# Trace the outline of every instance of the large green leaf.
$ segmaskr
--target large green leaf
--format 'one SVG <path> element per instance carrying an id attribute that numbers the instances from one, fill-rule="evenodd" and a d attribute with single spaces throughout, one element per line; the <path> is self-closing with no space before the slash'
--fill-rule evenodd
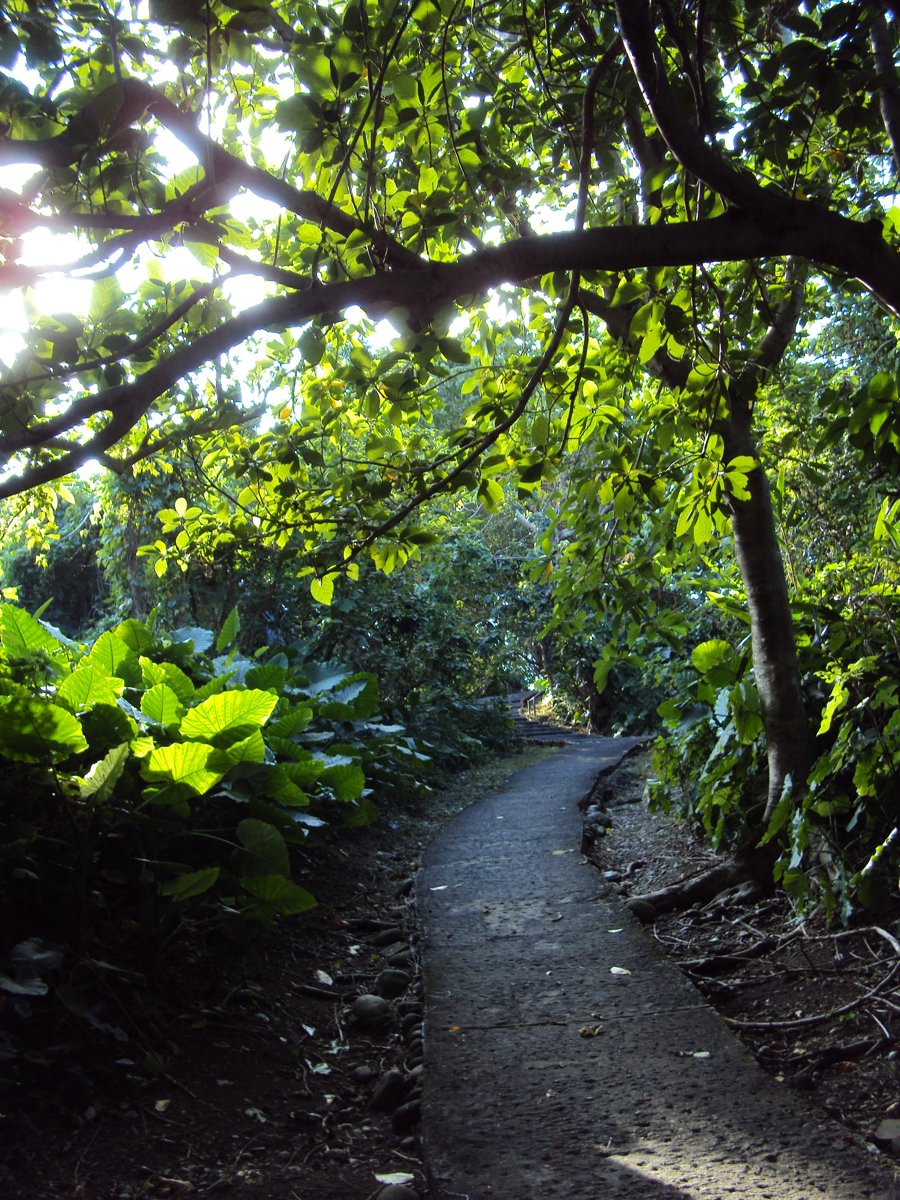
<path id="1" fill-rule="evenodd" d="M 12 658 L 27 658 L 37 654 L 44 654 L 54 657 L 59 655 L 62 649 L 61 641 L 49 631 L 44 624 L 19 607 L 5 603 L 0 605 L 0 640 L 7 655 Z"/>
<path id="2" fill-rule="evenodd" d="M 48 701 L 17 696 L 0 696 L 0 754 L 18 761 L 60 763 L 71 756 L 87 749 L 88 744 L 78 719 L 66 709 Z"/>
<path id="3" fill-rule="evenodd" d="M 95 661 L 108 676 L 121 678 L 130 686 L 138 685 L 141 677 L 137 653 L 115 632 L 107 631 L 98 638 L 91 649 L 88 661 Z"/>
<path id="4" fill-rule="evenodd" d="M 93 765 L 84 778 L 78 782 L 79 794 L 83 800 L 88 800 L 95 804 L 101 804 L 110 798 L 124 771 L 130 752 L 127 744 L 122 744 L 113 748 L 98 762 Z"/>
<path id="5" fill-rule="evenodd" d="M 241 626 L 240 619 L 236 606 L 231 611 L 223 624 L 222 628 L 216 642 L 216 649 L 219 654 L 223 654 L 227 648 L 235 642 L 240 631 Z"/>
<path id="6" fill-rule="evenodd" d="M 241 764 L 263 764 L 266 759 L 266 745 L 260 730 L 255 730 L 249 736 L 231 744 L 226 748 L 217 751 L 221 761 L 227 763 L 229 768 Z"/>
<path id="7" fill-rule="evenodd" d="M 313 708 L 311 704 L 295 704 L 270 724 L 268 732 L 281 738 L 289 739 L 307 729 L 313 717 Z M 266 686 L 260 682 L 257 686 Z"/>
<path id="8" fill-rule="evenodd" d="M 146 653 L 152 649 L 155 644 L 155 639 L 146 626 L 133 618 L 129 618 L 119 624 L 114 632 L 126 645 L 129 649 L 138 653 Z"/>
<path id="9" fill-rule="evenodd" d="M 191 679 L 177 664 L 167 661 L 157 661 L 147 657 L 143 656 L 139 659 L 144 683 L 148 688 L 161 683 L 167 684 L 176 695 L 183 706 L 188 705 L 195 695 L 196 689 Z"/>
<path id="10" fill-rule="evenodd" d="M 181 903 L 187 900 L 206 893 L 217 881 L 222 869 L 216 865 L 191 872 L 186 872 L 171 880 L 167 881 L 160 886 L 160 893 L 177 903 Z"/>
<path id="11" fill-rule="evenodd" d="M 84 733 L 93 753 L 102 753 L 122 743 L 130 742 L 137 736 L 139 724 L 123 707 L 127 702 L 120 700 L 118 705 L 99 704 L 83 713 L 80 718 Z"/>
<path id="12" fill-rule="evenodd" d="M 239 855 L 237 870 L 242 875 L 279 875 L 288 876 L 290 872 L 290 863 L 288 849 L 282 834 L 270 823 L 253 818 L 248 818 L 238 823 L 237 836 L 244 849 Z"/>
<path id="13" fill-rule="evenodd" d="M 739 676 L 739 664 L 729 643 L 721 639 L 712 639 L 699 644 L 692 652 L 691 659 L 694 666 L 709 682 L 718 687 L 734 683 Z"/>
<path id="14" fill-rule="evenodd" d="M 58 685 L 56 697 L 74 712 L 82 712 L 99 704 L 116 705 L 124 686 L 124 681 L 107 674 L 103 666 L 88 659 L 85 664 L 77 668 Z"/>
<path id="15" fill-rule="evenodd" d="M 185 710 L 177 694 L 166 683 L 158 683 L 147 691 L 141 699 L 140 709 L 142 713 L 152 721 L 166 728 L 175 727 L 181 719 Z"/>
<path id="16" fill-rule="evenodd" d="M 210 746 L 195 742 L 173 744 L 153 749 L 142 762 L 141 773 L 146 780 L 181 785 L 191 794 L 199 796 L 204 794 L 221 779 L 224 772 L 210 768 L 210 761 L 217 752 Z"/>
<path id="17" fill-rule="evenodd" d="M 317 902 L 313 895 L 281 874 L 272 874 L 257 876 L 243 876 L 240 880 L 242 888 L 251 896 L 262 902 L 264 915 L 293 915 L 315 907 Z"/>
<path id="18" fill-rule="evenodd" d="M 210 697 L 186 713 L 181 723 L 180 733 L 186 738 L 197 741 L 201 740 L 223 747 L 248 736 L 266 722 L 277 704 L 278 697 L 267 691 L 250 689 L 228 691 Z"/>
<path id="19" fill-rule="evenodd" d="M 277 763 L 267 774 L 265 785 L 265 792 L 273 800 L 286 807 L 293 808 L 306 808 L 311 801 L 306 793 L 291 776 L 283 763 Z"/>
<path id="20" fill-rule="evenodd" d="M 377 682 L 373 676 L 367 674 L 355 676 L 340 687 L 330 690 L 319 703 L 318 710 L 323 717 L 335 720 L 364 720 L 374 715 L 379 705 Z"/>
<path id="21" fill-rule="evenodd" d="M 318 777 L 318 783 L 331 789 L 337 799 L 343 803 L 351 803 L 361 796 L 365 785 L 365 777 L 361 767 L 355 763 L 326 767 Z"/>
<path id="22" fill-rule="evenodd" d="M 172 635 L 173 644 L 190 646 L 195 653 L 203 653 L 211 648 L 214 644 L 215 638 L 211 630 L 205 628 L 192 626 L 177 629 Z"/>

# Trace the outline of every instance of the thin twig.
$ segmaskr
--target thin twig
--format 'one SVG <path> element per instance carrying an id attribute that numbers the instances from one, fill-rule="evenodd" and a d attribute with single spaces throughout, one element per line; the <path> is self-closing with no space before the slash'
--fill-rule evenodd
<path id="1" fill-rule="evenodd" d="M 900 961 L 898 961 L 887 975 L 867 993 L 848 1003 L 837 1007 L 827 1012 L 800 1018 L 770 1021 L 746 1021 L 728 1017 L 723 1018 L 733 1027 L 751 1029 L 774 1029 L 806 1027 L 822 1023 L 835 1017 L 854 1010 L 879 993 L 900 969 Z"/>

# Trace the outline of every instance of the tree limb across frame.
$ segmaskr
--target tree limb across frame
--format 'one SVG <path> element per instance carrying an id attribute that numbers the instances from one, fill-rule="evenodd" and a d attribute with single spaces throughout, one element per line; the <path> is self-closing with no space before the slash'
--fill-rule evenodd
<path id="1" fill-rule="evenodd" d="M 101 411 L 111 414 L 106 426 L 67 454 L 0 482 L 0 499 L 68 475 L 98 453 L 109 451 L 181 378 L 246 340 L 257 331 L 299 326 L 320 315 L 340 313 L 355 305 L 374 318 L 403 313 L 412 328 L 420 328 L 449 305 L 480 303 L 491 289 L 507 284 L 518 284 L 554 272 L 624 271 L 630 268 L 676 266 L 795 255 L 860 278 L 884 304 L 900 314 L 900 256 L 886 245 L 879 229 L 813 207 L 798 206 L 795 224 L 776 228 L 733 211 L 721 217 L 681 224 L 605 228 L 519 239 L 466 256 L 453 263 L 434 263 L 413 270 L 399 269 L 272 298 L 248 309 L 173 352 L 130 383 L 79 398 L 62 416 L 0 437 L 0 454 L 35 448 Z"/>

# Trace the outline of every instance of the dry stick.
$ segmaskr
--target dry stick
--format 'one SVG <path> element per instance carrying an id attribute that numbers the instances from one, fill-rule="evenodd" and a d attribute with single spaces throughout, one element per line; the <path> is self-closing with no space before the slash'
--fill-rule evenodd
<path id="1" fill-rule="evenodd" d="M 900 961 L 898 961 L 889 972 L 875 987 L 855 1000 L 824 1013 L 802 1018 L 770 1021 L 746 1021 L 727 1017 L 723 1019 L 730 1025 L 738 1028 L 755 1029 L 775 1029 L 804 1027 L 822 1023 L 842 1014 L 852 1011 L 879 993 L 900 969 Z"/>
<path id="2" fill-rule="evenodd" d="M 842 930 L 826 934 L 805 936 L 805 941 L 832 941 L 841 940 L 855 936 L 861 936 L 874 933 L 887 940 L 898 956 L 900 956 L 900 941 L 882 927 L 876 926 L 864 926 L 859 928 Z M 784 944 L 788 943 L 786 938 Z"/>

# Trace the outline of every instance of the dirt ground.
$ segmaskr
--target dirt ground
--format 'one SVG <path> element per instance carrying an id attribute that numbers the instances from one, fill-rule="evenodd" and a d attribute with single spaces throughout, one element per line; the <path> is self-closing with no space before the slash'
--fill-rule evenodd
<path id="1" fill-rule="evenodd" d="M 9 1200 L 161 1200 L 165 1197 L 221 1195 L 228 1200 L 368 1200 L 391 1186 L 426 1193 L 416 1125 L 421 1063 L 421 998 L 417 972 L 413 878 L 420 855 L 441 824 L 544 751 L 535 750 L 463 776 L 448 792 L 403 812 L 384 813 L 371 828 L 342 834 L 309 855 L 303 883 L 321 899 L 318 908 L 264 936 L 249 953 L 231 956 L 220 970 L 202 942 L 190 943 L 151 988 L 142 980 L 110 986 L 109 1009 L 129 1040 L 111 1047 L 101 1037 L 70 1059 L 59 1055 L 31 1092 L 0 1093 L 0 1193 Z M 899 961 L 889 937 L 897 938 L 899 910 L 846 935 L 798 922 L 786 902 L 772 898 L 740 910 L 708 908 L 659 918 L 652 930 L 662 949 L 680 962 L 768 1070 L 804 1092 L 880 1152 L 900 1157 L 900 1112 L 896 1042 L 900 1004 Z M 638 894 L 702 869 L 708 857 L 693 837 L 639 803 L 644 763 L 634 758 L 609 779 L 608 803 L 614 826 L 592 857 L 623 893 Z M 365 1012 L 353 1001 L 375 992 L 380 999 Z M 63 1043 L 71 1029 L 54 1031 Z"/>

